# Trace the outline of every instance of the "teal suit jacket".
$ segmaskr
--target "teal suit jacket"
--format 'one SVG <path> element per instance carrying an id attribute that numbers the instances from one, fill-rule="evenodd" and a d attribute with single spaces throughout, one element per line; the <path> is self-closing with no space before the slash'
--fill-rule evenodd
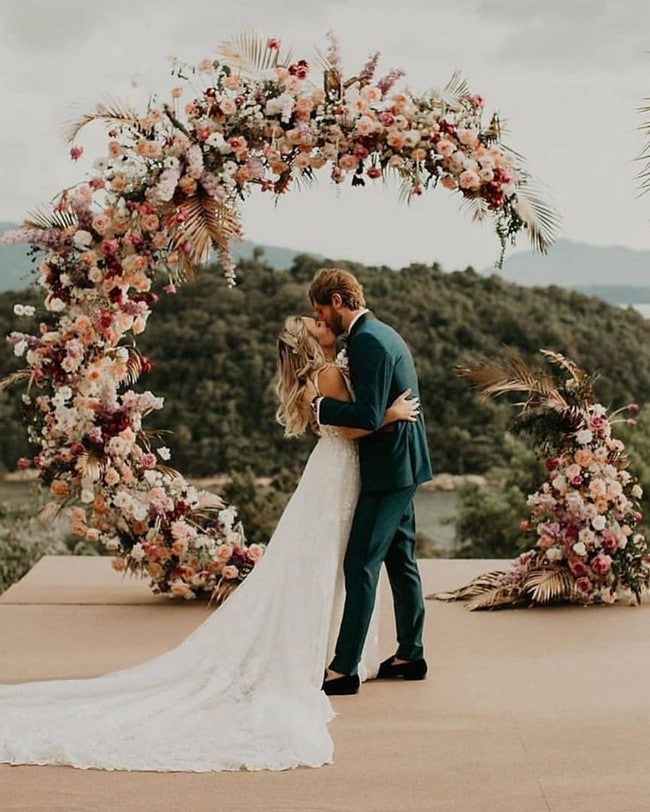
<path id="1" fill-rule="evenodd" d="M 348 338 L 347 350 L 351 381 L 356 401 L 348 403 L 325 397 L 320 400 L 319 415 L 321 424 L 364 429 L 375 432 L 358 440 L 362 491 L 384 491 L 401 489 L 428 481 L 432 476 L 423 415 L 421 411 L 416 422 L 396 422 L 380 428 L 388 405 L 407 388 L 411 388 L 413 397 L 419 397 L 418 379 L 411 353 L 401 336 L 391 327 L 366 313 L 355 322 Z"/>

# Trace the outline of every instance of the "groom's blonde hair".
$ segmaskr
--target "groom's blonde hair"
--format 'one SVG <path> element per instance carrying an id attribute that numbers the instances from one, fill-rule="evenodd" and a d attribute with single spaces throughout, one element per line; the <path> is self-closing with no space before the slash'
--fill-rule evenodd
<path id="1" fill-rule="evenodd" d="M 340 295 L 343 305 L 351 310 L 358 310 L 366 305 L 362 286 L 356 278 L 349 272 L 338 268 L 325 268 L 317 271 L 309 287 L 308 294 L 312 304 L 331 305 L 332 297 L 335 293 Z"/>

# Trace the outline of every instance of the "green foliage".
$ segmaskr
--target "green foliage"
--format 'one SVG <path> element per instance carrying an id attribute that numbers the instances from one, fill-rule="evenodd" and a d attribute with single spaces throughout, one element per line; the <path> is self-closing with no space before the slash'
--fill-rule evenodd
<path id="1" fill-rule="evenodd" d="M 17 506 L 0 503 L 0 594 L 18 580 L 45 555 L 66 555 L 71 553 L 71 549 L 66 543 L 60 529 L 55 523 L 42 524 L 34 515 L 37 509 L 35 505 L 30 503 Z"/>
<path id="2" fill-rule="evenodd" d="M 520 522 L 528 516 L 528 509 L 526 504 L 527 494 L 534 492 L 544 479 L 545 473 L 542 465 L 532 450 L 522 442 L 510 435 L 505 435 L 503 442 L 504 451 L 508 454 L 507 466 L 502 469 L 496 469 L 491 472 L 500 484 L 496 487 L 485 488 L 469 483 L 459 489 L 458 512 L 456 523 L 456 534 L 453 558 L 513 558 L 530 546 L 519 530 Z"/>
<path id="3" fill-rule="evenodd" d="M 270 480 L 268 484 L 261 484 L 257 479 L 252 469 L 248 468 L 245 472 L 232 474 L 224 489 L 223 494 L 227 502 L 237 508 L 238 519 L 242 521 L 248 543 L 266 544 L 270 539 L 287 502 L 297 483 L 297 474 L 286 471 Z"/>
<path id="4" fill-rule="evenodd" d="M 561 288 L 534 289 L 515 286 L 496 276 L 485 278 L 470 270 L 444 274 L 437 265 L 415 264 L 396 272 L 386 268 L 369 268 L 353 263 L 340 263 L 360 277 L 370 307 L 404 335 L 416 358 L 434 470 L 455 473 L 481 473 L 507 462 L 502 436 L 513 420 L 513 408 L 505 402 L 482 402 L 455 373 L 453 368 L 480 353 L 495 356 L 506 343 L 530 361 L 542 346 L 564 353 L 585 369 L 599 372 L 595 393 L 603 403 L 618 406 L 632 400 L 650 403 L 650 324 L 634 311 L 621 309 Z M 258 476 L 275 476 L 285 469 L 301 469 L 314 441 L 310 435 L 288 442 L 274 419 L 275 340 L 287 314 L 311 312 L 305 290 L 317 267 L 333 264 L 300 254 L 289 271 L 275 271 L 266 266 L 260 253 L 242 263 L 238 287 L 228 290 L 217 268 L 202 273 L 174 296 L 162 293 L 145 333 L 138 338 L 138 347 L 155 365 L 138 385 L 165 397 L 165 409 L 147 420 L 147 428 L 174 430 L 169 439 L 174 465 L 187 475 L 199 477 L 250 469 Z M 31 455 L 21 417 L 20 386 L 0 395 L 0 468 L 14 469 L 16 457 Z M 12 314 L 15 301 L 39 305 L 39 292 L 0 294 L 0 332 L 33 329 L 33 321 Z M 0 375 L 23 365 L 8 349 L 0 360 Z"/>

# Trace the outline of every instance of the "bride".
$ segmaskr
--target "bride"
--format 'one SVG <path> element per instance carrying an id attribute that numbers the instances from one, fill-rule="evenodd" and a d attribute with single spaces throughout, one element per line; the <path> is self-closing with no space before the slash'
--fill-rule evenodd
<path id="1" fill-rule="evenodd" d="M 331 655 L 343 598 L 341 565 L 360 484 L 354 439 L 368 432 L 324 428 L 274 533 L 264 557 L 234 594 L 176 648 L 146 663 L 98 678 L 36 682 L 0 686 L 0 763 L 64 765 L 113 770 L 167 771 L 280 770 L 302 765 L 315 767 L 332 762 L 333 745 L 326 725 L 334 713 L 321 687 L 324 665 Z M 284 425 L 286 437 L 298 436 L 307 429 L 309 409 L 303 393 L 308 379 L 325 395 L 351 400 L 350 384 L 334 362 L 334 334 L 322 323 L 310 318 L 288 317 L 278 340 L 278 420 Z M 388 409 L 384 422 L 413 419 L 419 405 L 404 392 Z M 364 678 L 375 676 L 379 662 L 376 631 L 370 634 L 360 671 Z"/>

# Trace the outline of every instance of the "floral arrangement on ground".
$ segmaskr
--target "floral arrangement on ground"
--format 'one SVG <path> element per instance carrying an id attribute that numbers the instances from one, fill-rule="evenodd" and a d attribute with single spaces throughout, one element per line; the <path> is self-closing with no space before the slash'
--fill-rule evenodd
<path id="1" fill-rule="evenodd" d="M 636 604 L 650 584 L 650 551 L 646 538 L 635 529 L 642 516 L 638 506 L 643 490 L 629 471 L 624 444 L 612 434 L 612 425 L 621 420 L 633 425 L 634 417 L 623 418 L 622 412 L 635 413 L 635 403 L 610 414 L 607 408 L 594 400 L 593 378 L 560 354 L 542 350 L 544 357 L 567 376 L 563 378 L 540 367 L 532 368 L 511 352 L 505 361 L 487 360 L 458 370 L 486 396 L 526 392 L 515 427 L 531 436 L 544 459 L 549 478 L 528 498 L 529 514 L 519 525 L 524 539 L 534 546 L 519 556 L 507 571 L 488 572 L 457 590 L 428 596 L 442 600 L 464 600 L 469 610 L 541 605 L 562 602 L 581 604 L 612 604 L 623 597 Z"/>
<path id="2" fill-rule="evenodd" d="M 1 241 L 30 243 L 38 261 L 38 283 L 44 291 L 43 310 L 16 304 L 17 314 L 37 320 L 33 332 L 13 332 L 8 338 L 16 356 L 26 359 L 26 366 L 3 383 L 29 382 L 22 396 L 30 439 L 39 449 L 32 459 L 19 460 L 20 467 L 35 467 L 52 497 L 44 518 L 65 509 L 75 535 L 115 553 L 114 568 L 149 578 L 155 592 L 188 599 L 204 594 L 220 600 L 253 569 L 264 548 L 247 544 L 233 509 L 212 494 L 199 492 L 167 464 L 170 455 L 160 436 L 144 429 L 144 418 L 164 405 L 152 392 L 131 389 L 152 364 L 136 346 L 158 297 L 151 285 L 160 278 L 167 296 L 216 250 L 228 282 L 236 282 L 229 245 L 241 235 L 236 206 L 255 188 L 280 196 L 327 165 L 332 181 L 361 186 L 395 172 L 407 198 L 439 184 L 473 207 L 475 219 L 493 215 L 502 246 L 525 228 L 536 247 L 544 250 L 552 239 L 558 216 L 539 197 L 519 158 L 501 144 L 498 118 L 482 126 L 483 99 L 456 76 L 444 91 L 417 96 L 398 86 L 401 70 L 376 78 L 377 54 L 355 76 L 343 77 L 337 43 L 331 36 L 328 52 L 318 57 L 322 66 L 321 86 L 314 85 L 310 63 L 283 53 L 279 40 L 244 36 L 221 47 L 219 59 L 205 59 L 197 69 L 175 64 L 173 72 L 178 81 L 168 103 L 152 102 L 143 114 L 120 102 L 105 103 L 70 127 L 71 158 L 80 161 L 84 149 L 74 141 L 84 126 L 99 120 L 109 125 L 107 151 L 81 183 L 58 194 L 51 212 L 35 214 Z"/>

